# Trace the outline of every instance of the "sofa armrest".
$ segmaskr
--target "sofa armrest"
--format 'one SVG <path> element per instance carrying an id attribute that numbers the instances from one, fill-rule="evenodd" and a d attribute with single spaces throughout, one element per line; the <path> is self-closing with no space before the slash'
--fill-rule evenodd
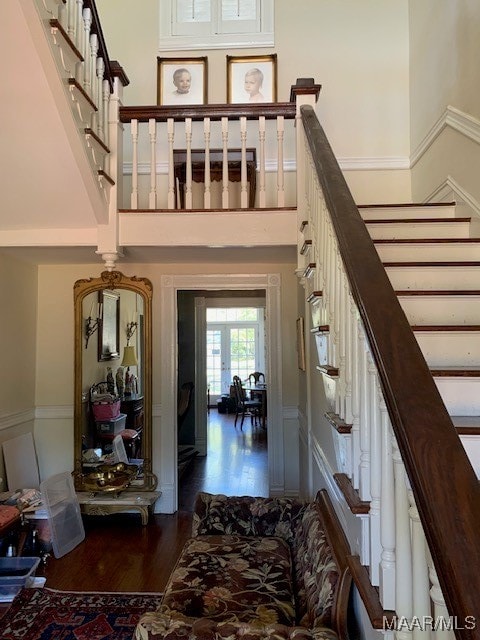
<path id="1" fill-rule="evenodd" d="M 291 498 L 267 498 L 243 496 L 228 497 L 221 494 L 212 494 L 201 492 L 197 495 L 193 519 L 192 535 L 228 535 L 279 536 L 291 545 L 296 528 L 302 517 L 306 507 L 304 503 Z"/>
<path id="2" fill-rule="evenodd" d="M 318 627 L 313 629 L 297 626 L 288 626 L 280 624 L 266 624 L 262 625 L 239 622 L 216 622 L 207 618 L 201 618 L 195 619 L 174 617 L 158 612 L 148 612 L 142 616 L 135 630 L 135 640 L 245 640 L 246 637 L 250 640 L 281 640 L 338 640 L 338 636 L 332 629 L 325 627 Z"/>

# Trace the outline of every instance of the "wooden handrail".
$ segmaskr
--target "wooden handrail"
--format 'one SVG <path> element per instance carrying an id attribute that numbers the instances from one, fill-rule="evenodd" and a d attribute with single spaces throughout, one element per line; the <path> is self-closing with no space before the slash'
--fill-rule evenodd
<path id="1" fill-rule="evenodd" d="M 127 123 L 134 119 L 143 122 L 148 122 L 151 118 L 159 122 L 163 122 L 170 118 L 177 120 L 184 120 L 190 118 L 195 121 L 200 121 L 207 117 L 213 120 L 219 120 L 224 117 L 235 119 L 245 117 L 250 120 L 257 120 L 262 116 L 268 119 L 274 119 L 281 115 L 288 119 L 294 119 L 296 114 L 296 104 L 291 102 L 252 104 L 245 103 L 231 105 L 225 104 L 166 106 L 126 106 L 120 107 L 120 122 Z"/>
<path id="2" fill-rule="evenodd" d="M 444 596 L 450 615 L 457 616 L 459 628 L 468 616 L 477 616 L 480 611 L 480 485 L 441 398 L 431 374 L 362 219 L 324 132 L 311 106 L 302 106 L 300 112 L 308 143 L 337 238 L 340 252 L 353 296 L 360 314 L 378 372 L 385 400 Z M 480 624 L 475 627 L 455 629 L 456 636 L 465 640 L 480 639 Z"/>

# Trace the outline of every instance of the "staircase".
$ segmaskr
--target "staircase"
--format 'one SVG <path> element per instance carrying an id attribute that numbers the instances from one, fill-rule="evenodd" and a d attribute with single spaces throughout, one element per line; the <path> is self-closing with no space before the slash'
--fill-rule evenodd
<path id="1" fill-rule="evenodd" d="M 471 218 L 455 217 L 455 204 L 433 204 L 435 205 L 361 206 L 359 210 L 425 358 L 444 402 L 478 476 L 480 472 L 480 438 L 474 437 L 480 435 L 480 239 L 471 237 Z"/>

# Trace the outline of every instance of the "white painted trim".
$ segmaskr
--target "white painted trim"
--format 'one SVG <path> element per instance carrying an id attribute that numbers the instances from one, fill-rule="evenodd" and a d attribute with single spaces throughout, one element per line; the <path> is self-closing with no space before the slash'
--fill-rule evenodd
<path id="1" fill-rule="evenodd" d="M 283 409 L 283 416 L 284 420 L 297 420 L 299 419 L 299 415 L 298 408 L 297 406 L 284 406 Z"/>
<path id="2" fill-rule="evenodd" d="M 68 406 L 60 405 L 58 406 L 52 405 L 50 406 L 44 406 L 36 407 L 35 412 L 35 419 L 50 419 L 54 420 L 61 419 L 74 419 L 74 409 L 73 405 L 66 405 Z"/>
<path id="3" fill-rule="evenodd" d="M 458 204 L 465 204 L 478 215 L 480 216 L 480 203 L 467 192 L 463 189 L 464 188 L 449 175 L 446 180 L 424 199 L 424 202 L 443 202 L 454 201 Z"/>
<path id="4" fill-rule="evenodd" d="M 406 170 L 410 169 L 410 159 L 406 156 L 401 156 L 397 157 L 352 157 L 338 158 L 340 168 L 345 171 L 355 171 Z M 278 169 L 278 163 L 276 159 L 266 159 L 265 164 L 265 173 L 276 173 Z M 296 171 L 296 160 L 293 158 L 284 160 L 283 164 L 284 172 L 287 173 Z M 168 162 L 156 162 L 156 175 L 168 175 Z M 138 175 L 150 175 L 150 164 L 147 162 L 139 162 L 137 167 L 138 169 Z M 123 176 L 132 175 L 133 164 L 130 160 L 123 163 Z"/>
<path id="5" fill-rule="evenodd" d="M 247 290 L 266 289 L 266 345 L 267 349 L 266 376 L 269 383 L 269 442 L 268 446 L 269 490 L 271 495 L 283 495 L 285 490 L 284 431 L 284 422 L 282 414 L 282 348 L 280 295 L 281 291 L 281 276 L 275 273 L 256 274 L 165 275 L 161 277 L 160 303 L 161 311 L 158 325 L 161 329 L 160 333 L 161 369 L 161 397 L 162 411 L 161 428 L 155 443 L 153 455 L 154 463 L 154 470 L 158 475 L 162 495 L 155 508 L 162 513 L 171 513 L 177 511 L 178 497 L 178 485 L 176 460 L 177 442 L 176 415 L 177 355 L 177 291 L 182 290 Z"/>
<path id="6" fill-rule="evenodd" d="M 33 421 L 35 417 L 35 410 L 32 408 L 16 412 L 0 415 L 0 431 L 12 428 L 27 423 L 25 422 Z"/>
<path id="7" fill-rule="evenodd" d="M 406 156 L 387 156 L 383 157 L 353 157 L 339 158 L 337 159 L 340 167 L 343 171 L 367 171 L 402 170 L 406 170 L 410 169 L 410 159 Z"/>
<path id="8" fill-rule="evenodd" d="M 410 166 L 411 168 L 418 162 L 428 149 L 440 135 L 444 129 L 448 126 L 467 137 L 480 145 L 480 121 L 472 116 L 449 105 L 444 112 L 433 125 L 430 130 L 411 155 Z"/>

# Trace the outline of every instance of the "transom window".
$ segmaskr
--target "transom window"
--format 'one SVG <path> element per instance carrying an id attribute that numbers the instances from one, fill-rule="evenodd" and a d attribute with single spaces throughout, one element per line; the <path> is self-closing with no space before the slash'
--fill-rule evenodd
<path id="1" fill-rule="evenodd" d="M 274 46 L 274 0 L 160 0 L 160 26 L 159 51 L 183 50 Z"/>

